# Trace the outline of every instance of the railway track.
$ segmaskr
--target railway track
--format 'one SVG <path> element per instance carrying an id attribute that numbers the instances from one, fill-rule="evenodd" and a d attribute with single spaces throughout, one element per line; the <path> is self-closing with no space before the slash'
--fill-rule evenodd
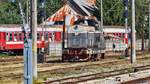
<path id="1" fill-rule="evenodd" d="M 17 63 L 22 62 L 23 62 L 23 56 L 15 56 L 11 57 L 7 57 L 9 58 L 5 57 L 0 58 L 0 63 L 14 62 L 19 62 Z M 116 52 L 108 51 L 105 53 L 107 53 L 105 57 L 105 59 L 110 58 L 116 57 L 117 56 L 121 56 L 122 55 L 123 57 L 124 53 L 125 52 Z M 137 51 L 137 55 L 138 55 L 142 54 L 141 51 Z M 52 57 L 47 57 L 47 59 L 53 59 Z M 61 57 L 59 57 L 55 58 L 55 59 L 59 59 L 59 61 Z M 108 53 L 109 53 L 109 54 L 108 55 Z"/>
<path id="2" fill-rule="evenodd" d="M 83 68 L 81 67 L 85 67 L 98 66 L 105 66 L 119 64 L 123 64 L 123 62 L 127 63 L 128 62 L 124 62 L 128 60 L 120 59 L 114 60 L 117 58 L 113 59 L 115 58 L 108 58 L 110 59 L 105 59 L 101 61 L 93 62 L 87 62 L 71 63 L 57 63 L 43 64 L 39 66 L 39 70 L 38 70 L 39 72 L 37 73 L 42 74 L 49 74 L 49 72 L 59 72 L 63 71 L 78 70 Z M 1 73 L 2 73 L 6 72 L 6 75 L 2 75 L 0 76 L 0 80 L 3 80 L 3 78 L 9 78 L 14 79 L 23 78 L 23 70 L 20 70 L 24 67 L 22 65 L 21 67 L 17 67 L 17 69 L 16 69 L 14 68 L 12 69 L 13 71 L 9 71 L 11 70 L 9 68 L 8 73 L 7 70 L 0 72 Z M 140 56 L 138 56 L 138 60 L 149 59 L 150 57 L 150 56 L 146 57 L 147 58 Z M 56 68 L 53 67 L 56 66 Z M 15 72 L 12 72 L 14 71 L 16 71 Z M 15 70 L 19 70 L 17 71 Z"/>
<path id="3" fill-rule="evenodd" d="M 71 64 L 67 64 L 57 65 L 56 63 L 56 67 L 57 68 L 52 68 L 54 65 L 53 66 L 48 64 L 39 66 L 39 68 L 38 73 L 41 74 L 49 74 L 49 72 L 59 72 L 57 73 L 64 71 L 79 70 L 81 70 L 84 66 L 84 68 L 94 66 L 98 66 L 96 67 L 104 66 L 102 67 L 106 66 L 108 67 L 112 65 L 121 64 L 129 63 L 128 61 L 122 60 L 111 60 L 113 61 L 108 60 L 107 61 L 103 62 L 105 61 L 101 62 L 93 62 L 89 63 L 85 62 L 87 63 L 82 62 L 84 63 Z M 0 76 L 0 80 L 2 80 L 4 78 L 13 78 L 11 79 L 21 78 L 23 75 L 23 70 L 20 69 L 23 67 L 21 67 L 18 69 L 17 68 L 19 67 L 15 68 L 17 69 L 13 68 L 12 68 L 13 71 L 10 70 L 12 69 L 7 70 L 4 71 L 6 72 L 1 71 L 0 73 L 1 73 L 5 74 Z M 138 60 L 142 60 L 146 58 L 138 58 Z M 15 71 L 17 70 L 18 70 L 19 71 Z"/>
<path id="4" fill-rule="evenodd" d="M 108 72 L 97 73 L 93 74 L 80 76 L 75 77 L 71 77 L 55 80 L 48 80 L 43 82 L 46 84 L 51 84 L 55 83 L 64 84 L 75 84 L 85 82 L 90 80 L 101 79 L 107 77 L 108 77 L 124 74 L 131 73 L 131 71 L 132 69 L 132 72 L 141 71 L 145 70 L 150 69 L 150 65 L 146 65 L 148 66 L 141 66 L 129 68 L 122 69 L 120 70 L 116 70 Z"/>
<path id="5" fill-rule="evenodd" d="M 9 58 L 5 57 L 1 57 L 0 59 L 0 63 L 9 62 L 23 62 L 23 57 L 21 56 L 14 56 L 12 57 L 7 57 Z"/>
<path id="6" fill-rule="evenodd" d="M 149 84 L 150 82 L 150 77 L 145 77 L 147 78 L 141 78 L 129 81 L 121 83 L 124 84 Z"/>

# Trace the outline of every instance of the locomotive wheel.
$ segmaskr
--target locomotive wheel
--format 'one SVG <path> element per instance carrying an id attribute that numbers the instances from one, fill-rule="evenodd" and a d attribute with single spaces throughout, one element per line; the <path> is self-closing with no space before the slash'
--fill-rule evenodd
<path id="1" fill-rule="evenodd" d="M 98 54 L 94 54 L 94 61 L 99 61 L 99 57 Z"/>
<path id="2" fill-rule="evenodd" d="M 97 59 L 94 61 L 99 61 L 100 59 L 100 55 L 98 54 L 94 54 L 97 56 L 95 58 Z"/>
<path id="3" fill-rule="evenodd" d="M 97 60 L 98 62 L 101 58 L 101 54 L 97 54 Z"/>
<path id="4" fill-rule="evenodd" d="M 96 61 L 97 57 L 96 54 L 92 54 L 90 60 L 92 61 Z"/>
<path id="5" fill-rule="evenodd" d="M 65 55 L 62 55 L 62 62 L 65 62 Z"/>
<path id="6" fill-rule="evenodd" d="M 101 53 L 101 59 L 105 59 L 105 53 Z"/>

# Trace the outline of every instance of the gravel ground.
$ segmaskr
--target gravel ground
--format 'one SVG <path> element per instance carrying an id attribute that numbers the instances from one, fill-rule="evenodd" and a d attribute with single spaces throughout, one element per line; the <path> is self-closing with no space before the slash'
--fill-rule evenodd
<path id="1" fill-rule="evenodd" d="M 134 64 L 130 64 L 130 62 L 126 59 L 118 58 L 118 57 L 110 59 L 106 59 L 96 62 L 89 62 L 71 63 L 51 63 L 39 64 L 38 67 L 38 71 L 47 71 L 44 73 L 39 73 L 39 81 L 48 80 L 52 80 L 57 79 L 64 78 L 72 76 L 75 76 L 91 74 L 101 72 L 108 72 L 114 70 L 136 66 L 146 65 L 150 64 L 150 55 L 146 54 L 147 55 L 143 55 L 144 59 L 142 59 L 138 60 L 136 65 Z M 21 84 L 23 80 L 22 77 L 24 76 L 21 76 L 20 78 L 16 78 L 8 77 L 15 74 L 17 75 L 20 74 L 23 74 L 23 63 L 16 63 L 10 64 L 12 63 L 7 63 L 5 64 L 0 64 L 0 83 L 5 84 Z M 119 61 L 109 64 L 104 64 L 104 63 L 112 61 L 116 61 L 114 60 Z M 77 68 L 67 69 L 59 69 L 62 68 L 66 68 L 69 67 L 75 67 Z M 92 64 L 98 64 L 100 65 L 87 66 L 85 65 L 90 65 Z M 80 66 L 81 66 L 82 64 L 82 67 L 77 67 Z"/>

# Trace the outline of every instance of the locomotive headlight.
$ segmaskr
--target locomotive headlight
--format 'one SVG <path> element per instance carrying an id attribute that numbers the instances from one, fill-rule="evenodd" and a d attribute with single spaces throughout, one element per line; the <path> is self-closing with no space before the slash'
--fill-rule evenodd
<path id="1" fill-rule="evenodd" d="M 82 50 L 82 54 L 88 54 L 88 50 L 84 50 L 83 52 Z"/>
<path id="2" fill-rule="evenodd" d="M 87 49 L 86 53 L 89 54 L 93 53 L 92 52 L 92 50 L 91 49 Z"/>
<path id="3" fill-rule="evenodd" d="M 63 54 L 68 54 L 69 53 L 68 50 L 63 50 Z"/>

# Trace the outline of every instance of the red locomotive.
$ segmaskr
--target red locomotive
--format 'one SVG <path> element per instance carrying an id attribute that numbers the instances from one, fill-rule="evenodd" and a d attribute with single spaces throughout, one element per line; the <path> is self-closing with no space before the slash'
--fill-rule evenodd
<path id="1" fill-rule="evenodd" d="M 23 34 L 21 26 L 17 25 L 0 25 L 0 50 L 1 52 L 6 51 L 16 51 L 23 50 L 24 44 L 23 46 L 24 42 L 23 44 L 24 40 L 24 34 Z M 59 26 L 55 27 L 48 27 L 44 28 L 44 41 L 42 41 L 42 27 L 39 26 L 37 30 L 37 47 L 40 48 L 44 47 L 45 42 L 44 44 L 43 42 L 47 40 L 48 41 L 61 42 L 61 38 L 62 28 L 58 27 Z"/>

